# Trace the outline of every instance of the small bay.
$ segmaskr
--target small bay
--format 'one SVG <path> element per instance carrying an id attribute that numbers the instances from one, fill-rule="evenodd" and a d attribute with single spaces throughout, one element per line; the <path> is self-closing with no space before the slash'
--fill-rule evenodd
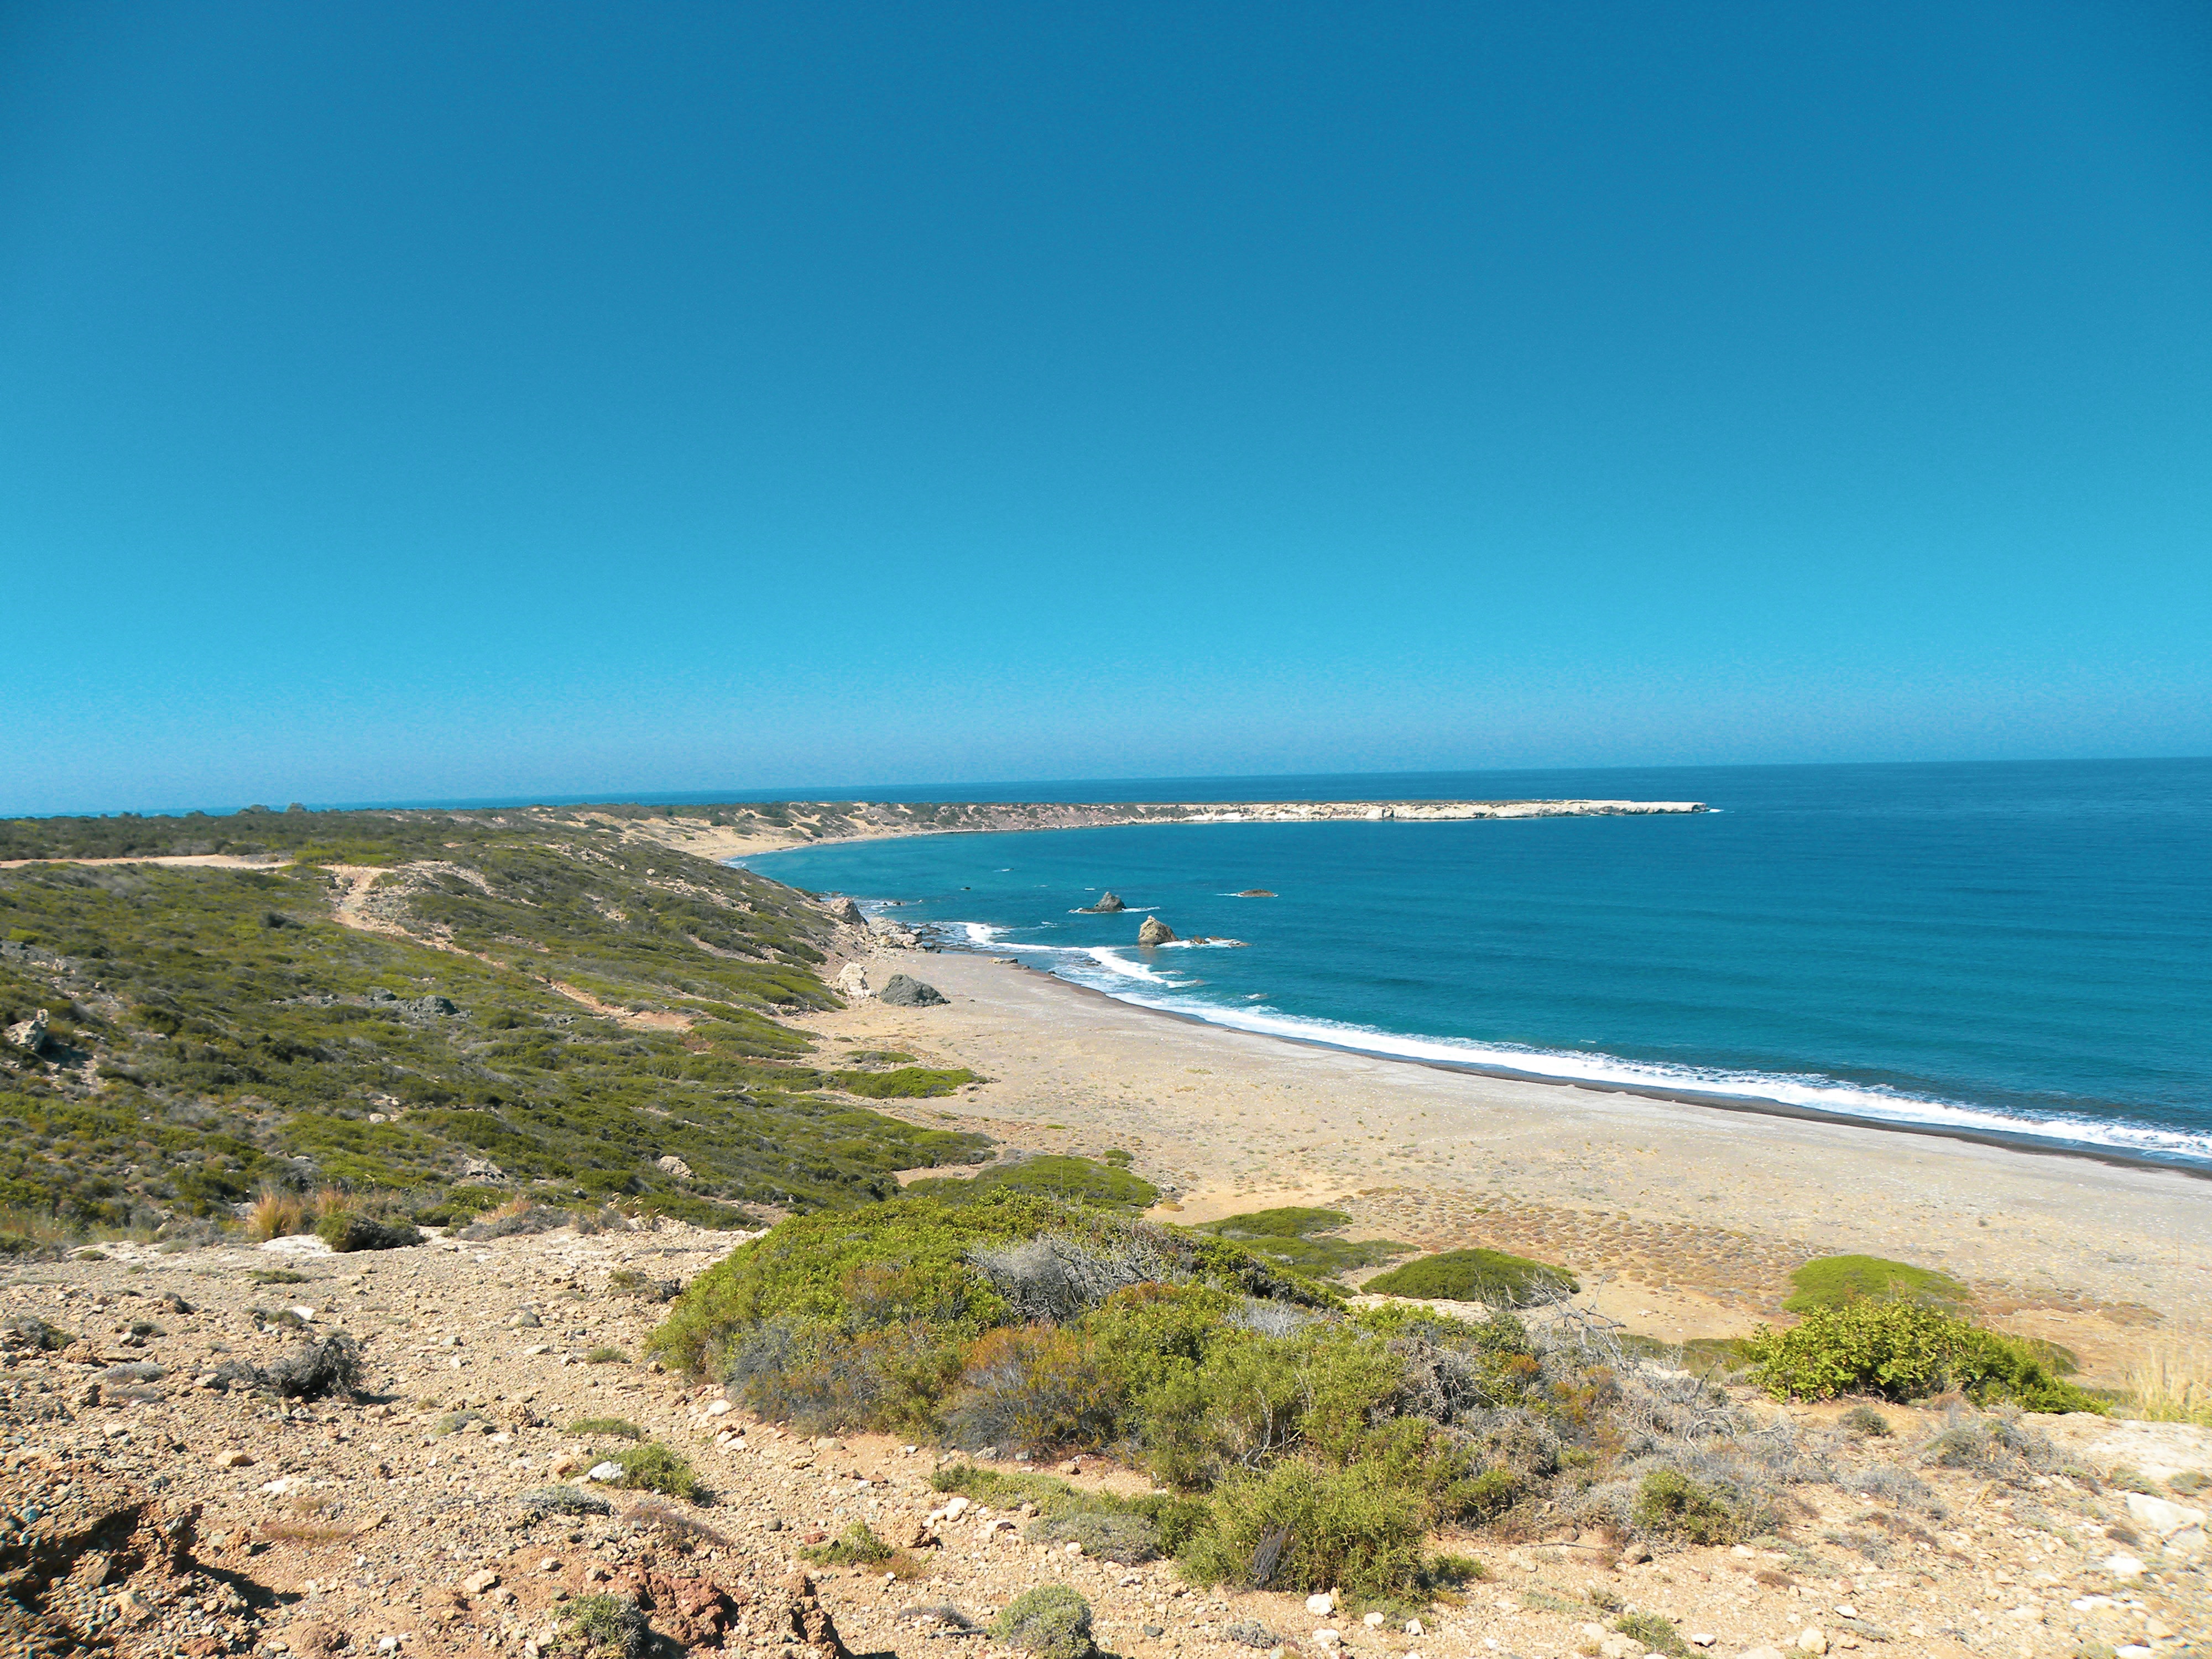
<path id="1" fill-rule="evenodd" d="M 1115 800 L 1594 798 L 1704 800 L 1715 811 L 1693 816 L 1394 823 L 1155 825 L 854 842 L 749 857 L 748 866 L 811 890 L 850 893 L 954 947 L 1011 956 L 1120 998 L 1248 1030 L 1449 1063 L 1789 1105 L 1856 1117 L 2018 1135 L 2212 1166 L 2212 760 L 1636 769 L 1007 786 L 929 799 Z M 1139 948 L 1136 930 L 1151 914 L 1176 932 L 1242 943 Z M 1110 888 L 1131 907 L 1117 915 L 1077 914 Z"/>

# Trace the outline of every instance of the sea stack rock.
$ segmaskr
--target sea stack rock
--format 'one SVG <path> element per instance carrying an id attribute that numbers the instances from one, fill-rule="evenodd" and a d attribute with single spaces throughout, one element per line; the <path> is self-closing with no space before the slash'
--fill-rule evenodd
<path id="1" fill-rule="evenodd" d="M 1146 916 L 1140 927 L 1138 940 L 1140 946 L 1156 946 L 1176 940 L 1177 935 L 1156 916 Z"/>
<path id="2" fill-rule="evenodd" d="M 1110 890 L 1104 892 L 1095 905 L 1085 908 L 1087 913 L 1097 914 L 1110 914 L 1123 911 L 1126 908 L 1124 901 L 1117 895 Z"/>
<path id="3" fill-rule="evenodd" d="M 881 1002 L 897 1006 L 924 1006 L 945 1005 L 949 1000 L 933 988 L 903 974 L 894 974 L 878 995 Z"/>

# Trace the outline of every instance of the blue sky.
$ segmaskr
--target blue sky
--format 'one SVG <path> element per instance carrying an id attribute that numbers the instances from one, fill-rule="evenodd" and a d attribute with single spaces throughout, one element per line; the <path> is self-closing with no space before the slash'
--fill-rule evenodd
<path id="1" fill-rule="evenodd" d="M 569 7 L 533 4 L 0 7 L 0 570 L 8 599 L 0 811 L 674 790 L 944 779 L 2212 752 L 2212 24 L 2199 5 L 986 5 Z"/>

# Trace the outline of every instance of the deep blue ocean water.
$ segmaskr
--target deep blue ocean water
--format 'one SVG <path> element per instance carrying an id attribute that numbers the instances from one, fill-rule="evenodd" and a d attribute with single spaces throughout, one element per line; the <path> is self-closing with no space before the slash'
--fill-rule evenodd
<path id="1" fill-rule="evenodd" d="M 1567 797 L 1701 799 L 1718 810 L 1687 817 L 1157 826 L 914 838 L 801 849 L 745 860 L 750 868 L 805 888 L 902 904 L 895 915 L 954 944 L 1016 957 L 1120 998 L 1259 1031 L 1501 1069 L 1768 1100 L 1844 1115 L 2021 1133 L 2212 1166 L 2212 760 L 1693 769 L 1034 785 L 935 798 L 1144 800 Z M 1136 947 L 1137 927 L 1149 912 L 1182 934 L 1230 936 L 1245 947 Z M 1073 914 L 1109 887 L 1132 907 L 1120 916 Z"/>

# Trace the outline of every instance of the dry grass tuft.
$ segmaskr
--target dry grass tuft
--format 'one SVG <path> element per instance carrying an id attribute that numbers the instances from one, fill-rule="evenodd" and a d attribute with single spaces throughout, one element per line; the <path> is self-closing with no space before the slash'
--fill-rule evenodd
<path id="1" fill-rule="evenodd" d="M 248 1237 L 260 1242 L 305 1232 L 312 1224 L 313 1213 L 303 1195 L 271 1186 L 264 1186 L 252 1203 L 247 1219 Z"/>
<path id="2" fill-rule="evenodd" d="M 2131 1399 L 2132 1413 L 2142 1420 L 2188 1423 L 2212 1427 L 2212 1350 L 2169 1342 L 2157 1345 L 2131 1364 L 2124 1377 L 2124 1389 Z"/>

